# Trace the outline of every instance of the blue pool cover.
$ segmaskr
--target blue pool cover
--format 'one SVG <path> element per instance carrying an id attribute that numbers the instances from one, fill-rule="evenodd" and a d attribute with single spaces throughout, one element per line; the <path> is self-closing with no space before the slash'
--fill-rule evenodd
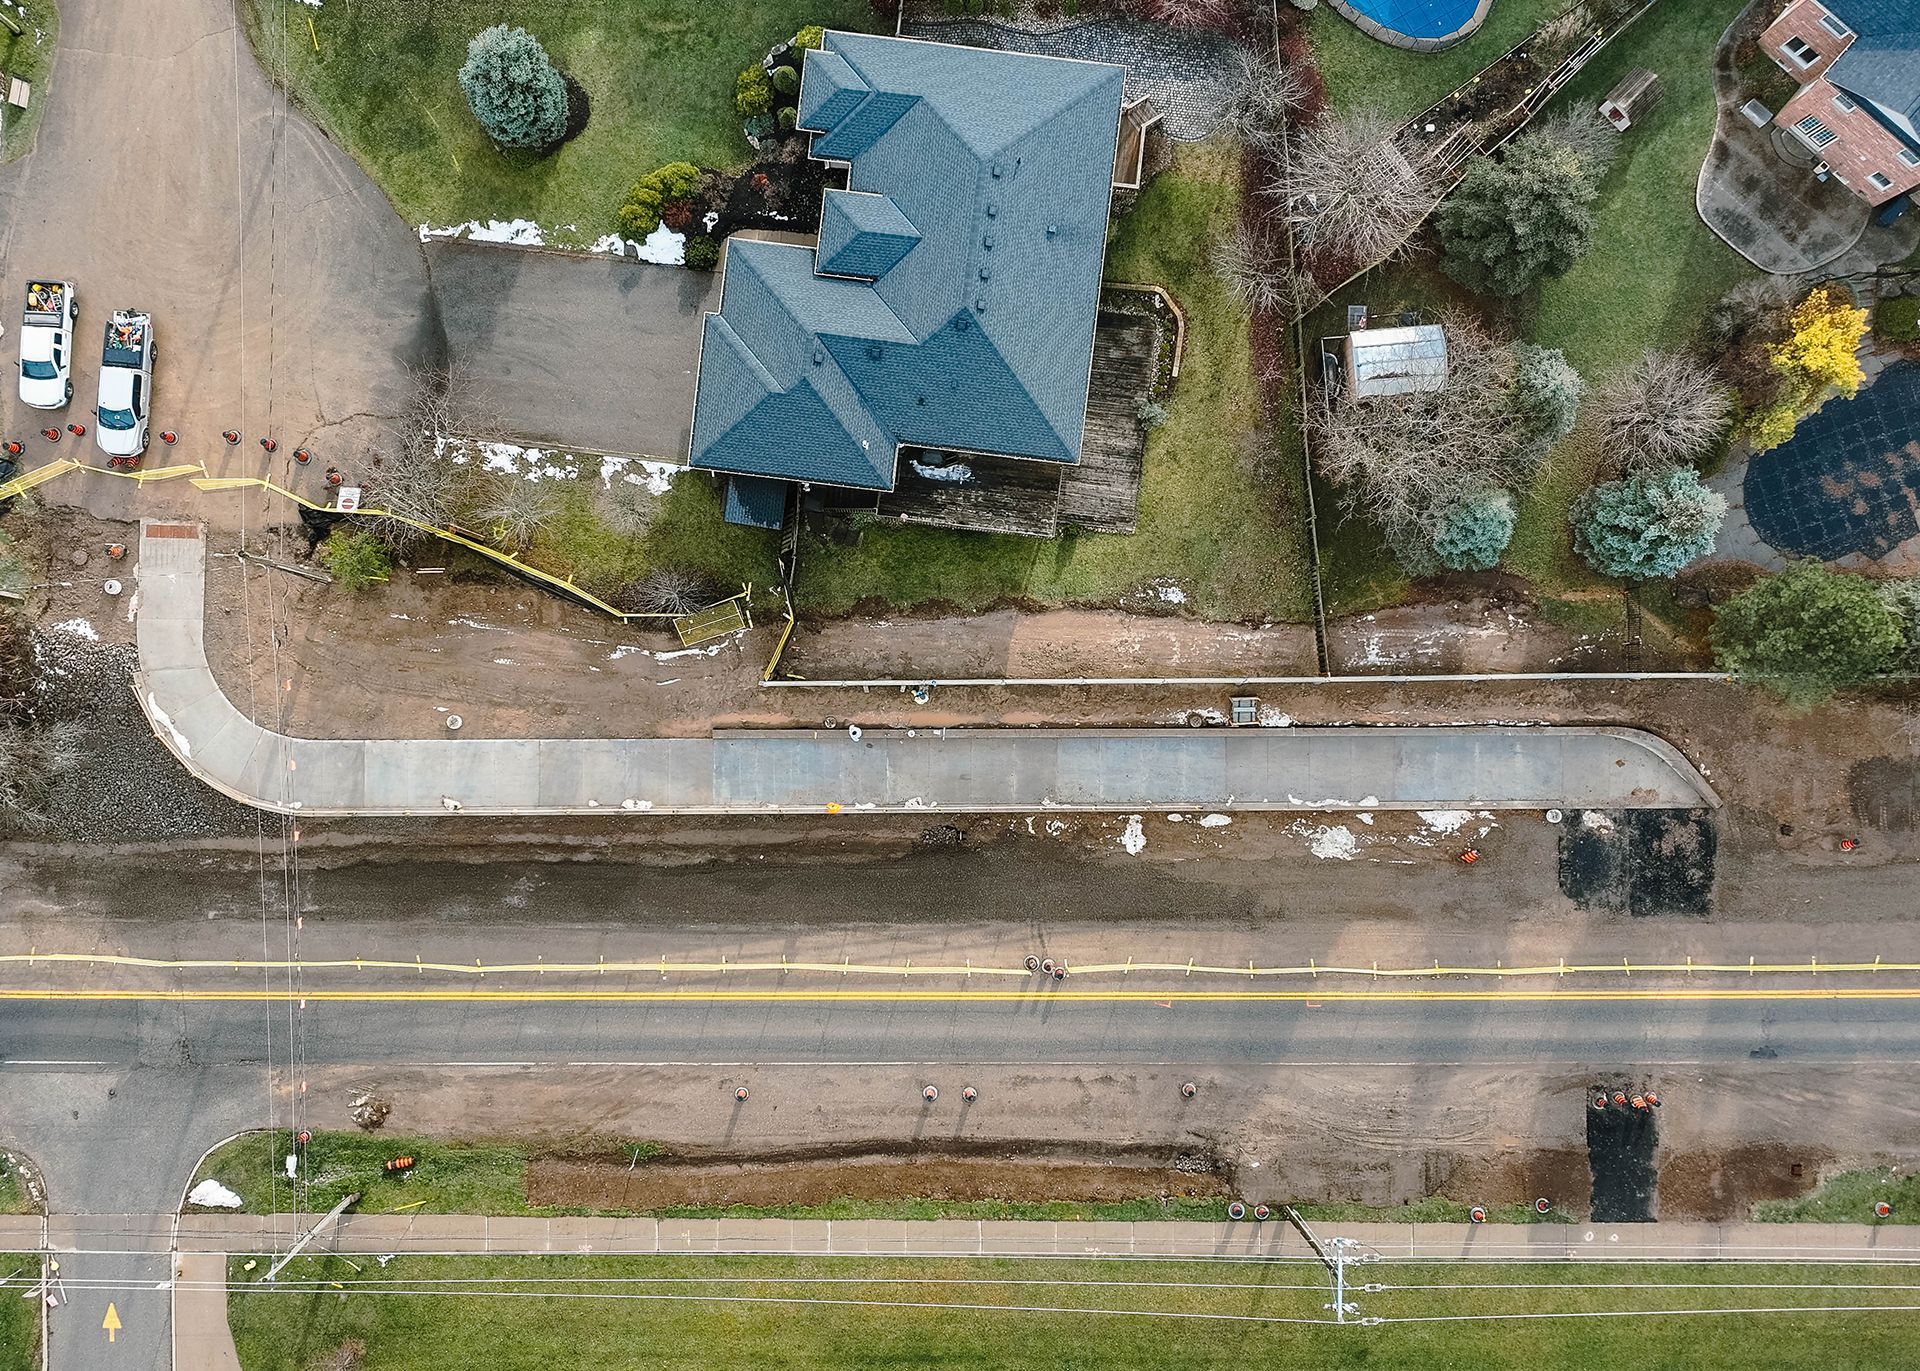
<path id="1" fill-rule="evenodd" d="M 1474 18 L 1478 0 L 1346 0 L 1353 8 L 1388 29 L 1413 38 L 1436 39 L 1456 33 Z"/>
<path id="2" fill-rule="evenodd" d="M 1788 443 L 1750 459 L 1744 479 L 1745 509 L 1755 530 L 1767 544 L 1785 553 L 1831 560 L 1857 553 L 1877 560 L 1920 532 L 1914 510 L 1920 495 L 1920 365 L 1904 361 L 1892 364 L 1853 400 L 1834 399 L 1801 423 Z"/>

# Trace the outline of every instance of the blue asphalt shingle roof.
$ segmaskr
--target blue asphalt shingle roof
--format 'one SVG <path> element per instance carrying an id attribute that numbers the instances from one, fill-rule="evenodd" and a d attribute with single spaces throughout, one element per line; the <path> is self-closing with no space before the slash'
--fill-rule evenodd
<path id="1" fill-rule="evenodd" d="M 886 274 L 922 239 L 920 233 L 888 196 L 831 189 L 825 194 L 818 245 L 817 268 L 822 273 L 873 279 Z"/>
<path id="2" fill-rule="evenodd" d="M 725 522 L 743 526 L 773 530 L 783 528 L 789 485 L 783 481 L 751 476 L 734 475 L 728 478 L 724 506 Z"/>
<path id="3" fill-rule="evenodd" d="M 872 489 L 891 489 L 899 444 L 1002 454 L 1065 463 L 1079 461 L 1124 71 L 1116 66 L 832 31 L 806 60 L 799 100 L 802 126 L 814 132 L 813 155 L 850 161 L 849 191 L 827 193 L 818 248 L 731 239 L 720 311 L 706 321 L 691 448 L 694 467 Z"/>
<path id="4" fill-rule="evenodd" d="M 1827 77 L 1834 85 L 1875 104 L 1907 124 L 1907 129 L 1894 129 L 1911 144 L 1920 121 L 1920 0 L 1831 0 L 1827 7 L 1857 35 L 1828 70 Z"/>

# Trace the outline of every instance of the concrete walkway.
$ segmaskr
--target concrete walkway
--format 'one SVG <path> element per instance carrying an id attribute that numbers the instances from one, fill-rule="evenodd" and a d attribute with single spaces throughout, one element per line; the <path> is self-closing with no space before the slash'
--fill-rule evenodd
<path id="1" fill-rule="evenodd" d="M 172 1317 L 174 1371 L 242 1371 L 228 1318 L 226 1288 L 226 1259 L 223 1253 L 181 1253 L 173 1266 L 178 1280 L 174 1286 Z"/>
<path id="2" fill-rule="evenodd" d="M 1082 1222 L 592 1218 L 530 1218 L 412 1214 L 350 1215 L 312 1249 L 357 1254 L 837 1255 L 1312 1258 L 1312 1252 L 1291 1226 L 1277 1218 L 1264 1222 Z M 1313 1224 L 1318 1237 L 1347 1236 L 1391 1259 L 1446 1261 L 1920 1261 L 1920 1225 L 1709 1223 L 1596 1224 L 1576 1222 L 1515 1225 L 1368 1223 Z M 184 1266 L 189 1254 L 282 1252 L 313 1220 L 311 1216 L 195 1213 L 180 1216 L 172 1242 Z M 0 1250 L 41 1251 L 41 1220 L 0 1218 Z M 135 1216 L 124 1226 L 130 1250 L 148 1250 L 143 1238 L 166 1244 L 168 1221 Z M 61 1241 L 68 1228 L 57 1219 L 51 1225 L 53 1253 L 81 1250 Z"/>
<path id="3" fill-rule="evenodd" d="M 1688 808 L 1719 805 L 1711 786 L 1675 748 L 1641 730 L 1608 728 L 1361 728 L 1073 730 L 961 729 L 889 730 L 856 739 L 841 731 L 736 731 L 701 739 L 532 739 L 312 740 L 272 733 L 247 717 L 224 695 L 209 666 L 204 648 L 205 544 L 198 524 L 143 522 L 138 569 L 138 697 L 158 737 L 198 779 L 243 802 L 272 810 L 334 815 L 575 814 L 615 810 L 690 813 L 823 813 L 830 806 L 888 812 L 1415 809 Z"/>

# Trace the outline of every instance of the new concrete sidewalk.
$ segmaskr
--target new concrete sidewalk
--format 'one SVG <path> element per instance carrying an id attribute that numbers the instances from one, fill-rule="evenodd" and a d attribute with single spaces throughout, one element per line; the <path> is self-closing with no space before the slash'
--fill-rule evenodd
<path id="1" fill-rule="evenodd" d="M 157 735 L 199 779 L 242 802 L 274 810 L 330 815 L 577 814 L 616 811 L 820 814 L 831 804 L 853 811 L 907 812 L 1400 809 L 1685 808 L 1719 805 L 1711 786 L 1676 749 L 1639 730 L 1606 728 L 983 729 L 890 730 L 855 739 L 839 731 L 737 731 L 702 739 L 538 739 L 310 740 L 276 734 L 246 717 L 223 693 L 207 662 L 203 636 L 205 545 L 199 525 L 144 521 L 138 569 L 139 699 Z"/>
<path id="2" fill-rule="evenodd" d="M 810 1220 L 696 1220 L 633 1218 L 513 1218 L 449 1215 L 351 1215 L 315 1244 L 317 1250 L 379 1255 L 411 1253 L 702 1255 L 718 1254 L 1313 1258 L 1310 1248 L 1292 1227 L 1278 1218 L 1235 1223 Z M 1332 1223 L 1311 1225 L 1319 1237 L 1347 1236 L 1390 1259 L 1507 1261 L 1920 1260 L 1920 1225 L 1760 1224 L 1555 1224 L 1517 1225 Z M 179 1250 L 254 1253 L 283 1250 L 301 1229 L 292 1216 L 188 1214 L 178 1223 Z"/>

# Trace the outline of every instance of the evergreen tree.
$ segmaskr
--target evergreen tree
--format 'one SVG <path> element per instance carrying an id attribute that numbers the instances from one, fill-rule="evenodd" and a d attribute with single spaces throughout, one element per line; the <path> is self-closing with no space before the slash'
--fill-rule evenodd
<path id="1" fill-rule="evenodd" d="M 1434 540 L 1434 554 L 1442 567 L 1467 571 L 1489 570 L 1496 566 L 1512 537 L 1517 516 L 1513 496 L 1504 490 L 1492 490 L 1453 506 L 1444 513 Z"/>
<path id="2" fill-rule="evenodd" d="M 1457 188 L 1435 216 L 1448 273 L 1470 288 L 1512 297 L 1525 291 L 1545 277 L 1562 275 L 1587 250 L 1595 225 L 1589 206 L 1597 194 L 1597 171 L 1593 162 L 1562 142 L 1540 137 L 1524 137 L 1514 142 L 1500 160 L 1476 159 Z"/>
<path id="3" fill-rule="evenodd" d="M 476 118 L 496 144 L 504 148 L 543 148 L 558 142 L 567 132 L 569 107 L 566 85 L 540 42 L 523 29 L 502 24 L 484 30 L 469 41 L 468 58 L 458 74 L 459 83 Z"/>
<path id="4" fill-rule="evenodd" d="M 1609 482 L 1594 488 L 1576 505 L 1573 514 L 1576 550 L 1602 575 L 1626 578 L 1669 577 L 1712 550 L 1727 505 L 1724 497 L 1704 486 L 1691 468 L 1673 468 L 1663 473 Z"/>
<path id="5" fill-rule="evenodd" d="M 1871 580 L 1831 571 L 1814 559 L 1795 562 L 1784 572 L 1764 579 L 1727 601 L 1717 612 L 1711 635 L 1718 665 L 1742 677 L 1759 681 L 1798 705 L 1816 703 L 1841 686 L 1859 683 L 1895 666 L 1907 645 L 1907 629 L 1897 608 Z"/>
<path id="6" fill-rule="evenodd" d="M 1511 407 L 1522 433 L 1522 446 L 1541 455 L 1573 430 L 1586 386 L 1580 374 L 1567 360 L 1563 351 L 1522 342 L 1515 344 L 1516 365 Z"/>

